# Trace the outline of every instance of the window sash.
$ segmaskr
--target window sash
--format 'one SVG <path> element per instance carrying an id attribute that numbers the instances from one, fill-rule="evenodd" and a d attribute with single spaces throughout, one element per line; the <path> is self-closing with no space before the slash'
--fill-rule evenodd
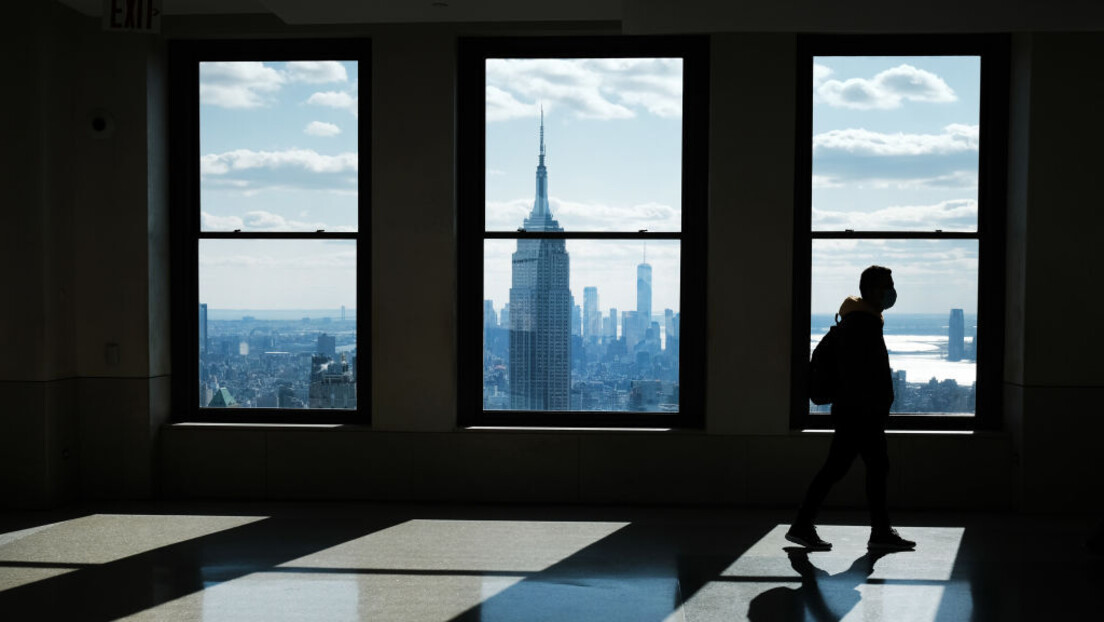
<path id="1" fill-rule="evenodd" d="M 905 430 L 958 431 L 995 429 L 1001 426 L 1003 341 L 1004 243 L 1003 239 L 1007 145 L 1004 139 L 1008 112 L 1009 38 L 1004 35 L 965 36 L 949 35 L 914 35 L 906 36 L 799 36 L 796 73 L 796 137 L 793 308 L 790 429 L 834 429 L 830 414 L 810 412 L 806 387 L 809 353 L 811 306 L 812 243 L 818 239 L 978 239 L 978 335 L 985 344 L 977 359 L 977 394 L 974 414 L 922 413 L 890 413 L 888 429 Z M 965 232 L 911 230 L 893 231 L 813 230 L 812 225 L 812 87 L 814 58 L 822 56 L 979 56 L 981 60 L 979 157 L 978 164 L 978 230 Z"/>
<path id="2" fill-rule="evenodd" d="M 358 232 L 296 231 L 203 231 L 200 221 L 199 147 L 199 67 L 201 62 L 226 61 L 282 62 L 306 60 L 357 60 L 361 94 L 357 119 L 358 145 L 371 145 L 367 119 L 371 119 L 371 80 L 370 41 L 361 39 L 305 39 L 297 40 L 178 40 L 169 43 L 170 111 L 172 205 L 173 216 L 172 231 L 173 282 L 171 294 L 175 309 L 199 308 L 199 241 L 206 239 L 245 240 L 356 240 L 357 249 L 357 347 L 366 351 L 358 362 L 358 405 L 356 409 L 202 408 L 194 398 L 198 392 L 199 332 L 198 321 L 177 321 L 172 324 L 173 364 L 176 370 L 190 370 L 173 375 L 173 390 L 178 397 L 174 400 L 172 418 L 175 422 L 306 424 L 370 424 L 371 382 L 370 329 L 370 241 L 371 149 L 358 149 L 360 163 L 358 177 Z"/>
<path id="3" fill-rule="evenodd" d="M 465 426 L 691 428 L 703 425 L 705 296 L 704 287 L 705 212 L 707 205 L 708 39 L 704 37 L 548 37 L 460 39 L 458 90 L 458 188 L 460 223 L 459 297 L 460 301 L 458 378 L 459 424 Z M 674 232 L 604 231 L 531 232 L 486 230 L 485 217 L 485 60 L 495 58 L 613 58 L 679 57 L 683 59 L 682 203 L 682 229 Z M 684 326 L 680 330 L 680 400 L 678 413 L 617 411 L 524 411 L 482 410 L 482 373 L 483 261 L 482 241 L 495 239 L 677 240 L 682 243 L 680 306 Z"/>

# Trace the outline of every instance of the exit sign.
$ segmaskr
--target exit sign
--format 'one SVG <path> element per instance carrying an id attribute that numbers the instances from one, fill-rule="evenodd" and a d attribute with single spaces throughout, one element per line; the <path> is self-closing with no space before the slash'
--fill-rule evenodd
<path id="1" fill-rule="evenodd" d="M 162 8 L 162 0 L 103 0 L 102 27 L 108 31 L 159 33 Z"/>

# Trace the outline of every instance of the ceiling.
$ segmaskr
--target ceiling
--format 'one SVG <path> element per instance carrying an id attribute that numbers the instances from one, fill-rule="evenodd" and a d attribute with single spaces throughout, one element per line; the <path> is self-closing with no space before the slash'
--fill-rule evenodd
<path id="1" fill-rule="evenodd" d="M 415 0 L 160 0 L 165 16 L 249 14 L 272 15 L 290 25 L 427 23 L 434 22 L 619 22 L 621 33 L 632 34 L 679 32 L 753 32 L 922 33 L 1050 31 L 1104 31 L 1104 0 L 928 0 L 911 3 L 895 3 L 882 0 Z M 100 16 L 106 3 L 129 0 L 56 0 L 89 16 Z"/>
<path id="2" fill-rule="evenodd" d="M 272 14 L 289 24 L 405 23 L 410 22 L 462 22 L 619 20 L 621 15 L 622 0 L 552 0 L 544 1 L 522 0 L 161 0 L 164 15 Z M 63 4 L 89 16 L 101 16 L 105 0 L 58 0 Z"/>

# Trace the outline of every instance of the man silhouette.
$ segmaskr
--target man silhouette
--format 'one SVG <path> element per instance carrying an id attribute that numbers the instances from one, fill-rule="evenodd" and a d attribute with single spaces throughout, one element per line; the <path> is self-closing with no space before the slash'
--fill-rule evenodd
<path id="1" fill-rule="evenodd" d="M 883 334 L 883 311 L 893 306 L 897 296 L 890 269 L 875 265 L 863 271 L 860 280 L 861 298 L 849 297 L 841 304 L 837 356 L 837 384 L 831 410 L 835 431 L 826 462 L 812 481 L 796 518 L 786 535 L 787 540 L 814 550 L 830 550 L 831 544 L 819 538 L 814 525 L 816 514 L 832 486 L 847 473 L 856 456 L 862 456 L 866 470 L 866 492 L 872 530 L 867 547 L 872 550 L 907 550 L 915 547 L 915 542 L 904 539 L 891 527 L 887 504 L 888 454 L 885 427 L 894 397 L 891 372 Z"/>

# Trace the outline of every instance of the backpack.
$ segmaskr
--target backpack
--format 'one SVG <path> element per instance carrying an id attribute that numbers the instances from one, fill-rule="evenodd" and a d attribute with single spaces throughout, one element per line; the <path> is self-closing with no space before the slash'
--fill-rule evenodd
<path id="1" fill-rule="evenodd" d="M 816 405 L 826 405 L 833 402 L 839 382 L 839 372 L 838 355 L 840 335 L 839 319 L 837 314 L 836 324 L 830 327 L 829 330 L 819 342 L 813 352 L 809 363 L 808 384 L 809 399 Z"/>

